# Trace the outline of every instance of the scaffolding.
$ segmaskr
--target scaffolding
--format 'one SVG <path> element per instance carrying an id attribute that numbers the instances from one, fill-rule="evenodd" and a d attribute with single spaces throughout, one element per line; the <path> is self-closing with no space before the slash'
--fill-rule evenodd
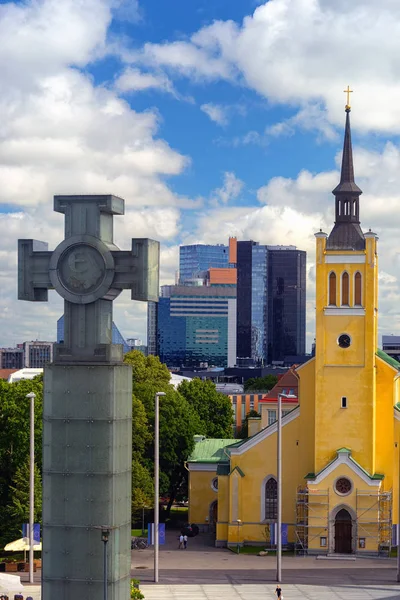
<path id="1" fill-rule="evenodd" d="M 328 525 L 329 523 L 329 489 L 313 490 L 299 486 L 297 491 L 296 508 L 296 525 L 295 532 L 296 538 L 295 549 L 295 553 L 303 554 L 307 554 L 309 549 L 315 545 L 315 542 L 318 538 L 318 547 L 320 544 L 320 539 L 325 539 L 327 548 L 329 543 Z"/>
<path id="2" fill-rule="evenodd" d="M 356 520 L 354 524 L 353 534 L 356 539 L 353 547 L 358 551 L 390 556 L 392 540 L 392 492 L 365 490 L 356 489 Z M 334 535 L 334 523 L 330 523 L 330 502 L 329 489 L 310 489 L 300 485 L 297 490 L 296 506 L 295 553 L 300 554 L 306 554 L 310 551 L 328 551 L 332 546 L 329 539 L 330 535 Z M 339 504 L 335 499 L 335 505 Z"/>
<path id="3" fill-rule="evenodd" d="M 383 555 L 390 556 L 392 540 L 392 491 L 385 492 L 383 491 L 372 492 L 368 490 L 356 490 L 356 509 L 357 527 L 358 549 L 369 548 L 377 549 L 379 554 Z"/>

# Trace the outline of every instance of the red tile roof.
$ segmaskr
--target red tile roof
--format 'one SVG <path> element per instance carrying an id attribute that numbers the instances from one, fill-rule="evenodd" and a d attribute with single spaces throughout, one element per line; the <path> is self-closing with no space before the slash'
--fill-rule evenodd
<path id="1" fill-rule="evenodd" d="M 290 393 L 294 394 L 297 398 L 284 398 L 282 399 L 284 403 L 298 403 L 298 377 L 294 366 L 292 366 L 286 373 L 281 376 L 276 384 L 270 391 L 266 396 L 259 400 L 259 402 L 277 402 L 278 394 L 286 393 Z"/>
<path id="2" fill-rule="evenodd" d="M 19 370 L 17 369 L 0 369 L 0 379 L 7 380 L 11 374 Z"/>

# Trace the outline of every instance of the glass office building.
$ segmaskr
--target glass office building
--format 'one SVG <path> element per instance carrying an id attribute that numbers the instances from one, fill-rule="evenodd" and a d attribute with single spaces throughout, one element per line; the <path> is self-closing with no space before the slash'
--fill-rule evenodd
<path id="1" fill-rule="evenodd" d="M 222 245 L 210 245 L 198 244 L 192 245 L 180 246 L 179 271 L 179 279 L 181 284 L 188 282 L 197 278 L 204 278 L 208 269 L 213 267 L 216 268 L 227 268 L 229 265 L 229 250 L 228 246 Z"/>
<path id="2" fill-rule="evenodd" d="M 292 248 L 267 246 L 268 252 L 268 273 L 267 277 L 268 283 L 267 287 L 268 293 L 268 316 L 267 320 L 268 342 L 267 360 L 269 364 L 282 361 L 289 355 L 305 355 L 306 317 L 306 252 Z"/>
<path id="3" fill-rule="evenodd" d="M 264 246 L 252 241 L 237 242 L 237 359 L 247 359 L 250 364 L 270 364 L 283 361 L 285 356 L 305 354 L 305 346 L 306 252 L 298 250 L 293 246 Z"/>
<path id="4" fill-rule="evenodd" d="M 236 364 L 236 287 L 223 286 L 197 287 L 177 285 L 179 286 L 163 286 L 157 309 L 157 352 L 160 360 L 170 367 L 178 367 L 182 365 L 194 367 L 206 363 L 210 366 L 227 367 Z"/>

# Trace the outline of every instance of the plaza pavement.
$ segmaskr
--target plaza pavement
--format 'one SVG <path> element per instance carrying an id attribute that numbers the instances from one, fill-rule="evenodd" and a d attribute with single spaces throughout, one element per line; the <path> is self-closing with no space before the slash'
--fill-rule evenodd
<path id="1" fill-rule="evenodd" d="M 166 545 L 160 548 L 159 584 L 153 584 L 153 549 L 133 550 L 131 576 L 140 580 L 140 587 L 147 600 L 266 600 L 274 598 L 276 567 L 276 558 L 272 556 L 260 557 L 254 555 L 236 554 L 226 549 L 215 548 L 210 537 L 203 534 L 189 541 L 187 550 L 178 550 L 177 532 L 168 532 Z M 396 559 L 389 559 L 321 560 L 311 557 L 284 557 L 282 564 L 282 587 L 285 600 L 400 600 L 400 586 L 396 580 Z M 40 600 L 40 571 L 35 576 L 35 586 L 27 586 L 28 573 L 21 573 L 21 579 L 24 584 L 24 597 L 32 596 L 34 600 Z"/>

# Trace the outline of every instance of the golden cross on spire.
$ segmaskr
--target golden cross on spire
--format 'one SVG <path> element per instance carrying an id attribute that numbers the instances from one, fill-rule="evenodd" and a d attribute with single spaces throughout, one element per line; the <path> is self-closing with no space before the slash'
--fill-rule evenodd
<path id="1" fill-rule="evenodd" d="M 353 90 L 351 90 L 349 85 L 348 85 L 346 90 L 343 92 L 347 94 L 347 102 L 345 108 L 346 111 L 351 109 L 350 102 L 350 94 L 353 93 Z"/>

